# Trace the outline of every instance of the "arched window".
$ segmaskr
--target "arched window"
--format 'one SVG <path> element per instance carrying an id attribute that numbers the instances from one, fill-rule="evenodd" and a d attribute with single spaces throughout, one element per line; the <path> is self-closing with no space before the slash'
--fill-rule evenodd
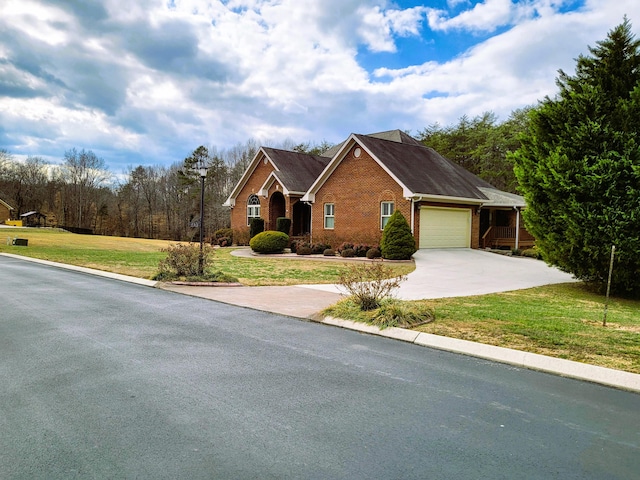
<path id="1" fill-rule="evenodd" d="M 260 218 L 260 201 L 258 196 L 254 194 L 249 196 L 247 203 L 247 225 L 250 226 L 252 218 Z"/>

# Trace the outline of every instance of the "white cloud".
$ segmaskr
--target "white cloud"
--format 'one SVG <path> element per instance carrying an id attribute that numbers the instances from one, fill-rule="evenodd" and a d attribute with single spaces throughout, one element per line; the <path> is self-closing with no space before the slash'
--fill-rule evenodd
<path id="1" fill-rule="evenodd" d="M 477 4 L 471 9 L 463 12 L 452 18 L 448 18 L 446 11 L 431 9 L 428 15 L 430 29 L 438 31 L 446 31 L 454 29 L 465 29 L 475 31 L 493 31 L 498 27 L 510 23 L 513 13 L 515 7 L 511 0 L 486 0 L 485 2 Z"/>
<path id="2" fill-rule="evenodd" d="M 385 0 L 178 0 L 169 8 L 165 0 L 140 0 L 123 9 L 119 0 L 88 3 L 78 0 L 5 0 L 0 7 L 0 100 L 4 110 L 0 120 L 0 147 L 22 154 L 56 156 L 73 147 L 101 150 L 106 161 L 164 163 L 180 160 L 198 144 L 213 144 L 223 148 L 254 137 L 264 141 L 282 139 L 339 141 L 351 131 L 363 133 L 394 128 L 419 129 L 435 121 L 448 124 L 464 114 L 475 115 L 491 109 L 502 117 L 553 92 L 558 67 L 571 71 L 576 57 L 600 39 L 628 13 L 632 21 L 640 22 L 638 0 L 589 0 L 581 10 L 568 14 L 559 14 L 559 0 L 488 0 L 451 18 L 447 12 L 418 7 L 404 9 Z M 360 52 L 396 58 L 399 37 L 430 38 L 425 24 L 427 15 L 431 28 L 454 40 L 456 35 L 508 27 L 508 31 L 480 42 L 462 54 L 446 61 L 381 68 L 370 74 L 358 61 Z M 458 11 L 471 3 L 449 0 L 449 7 Z"/>
<path id="3" fill-rule="evenodd" d="M 375 52 L 396 52 L 395 35 L 403 37 L 414 35 L 419 35 L 424 16 L 428 9 L 424 7 L 416 7 L 403 10 L 384 10 L 379 6 L 373 7 L 361 7 L 358 11 L 361 23 L 358 33 L 367 45 L 369 49 Z"/>

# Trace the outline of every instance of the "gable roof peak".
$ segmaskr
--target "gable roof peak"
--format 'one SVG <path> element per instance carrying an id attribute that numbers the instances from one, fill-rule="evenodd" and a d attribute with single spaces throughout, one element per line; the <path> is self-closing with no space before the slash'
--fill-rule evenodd
<path id="1" fill-rule="evenodd" d="M 392 141 L 397 143 L 415 145 L 420 146 L 424 146 L 422 143 L 405 132 L 399 129 L 394 129 L 396 130 L 392 130 L 369 134 L 366 136 L 384 140 Z"/>

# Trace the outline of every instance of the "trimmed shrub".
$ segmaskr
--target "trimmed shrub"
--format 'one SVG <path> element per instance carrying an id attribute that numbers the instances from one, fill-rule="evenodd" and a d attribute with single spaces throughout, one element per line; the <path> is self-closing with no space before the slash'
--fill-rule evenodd
<path id="1" fill-rule="evenodd" d="M 323 251 L 323 255 L 326 256 L 335 256 L 336 254 L 335 250 L 328 248 Z"/>
<path id="2" fill-rule="evenodd" d="M 288 235 L 289 235 L 291 227 L 292 220 L 290 218 L 284 217 L 278 217 L 276 220 L 276 231 L 279 231 Z"/>
<path id="3" fill-rule="evenodd" d="M 355 250 L 352 248 L 346 248 L 340 252 L 340 255 L 345 258 L 355 257 Z"/>
<path id="4" fill-rule="evenodd" d="M 153 278 L 157 280 L 171 280 L 182 277 L 194 277 L 198 275 L 200 252 L 199 244 L 177 244 L 175 245 L 169 245 L 166 249 L 162 249 L 162 252 L 166 252 L 167 256 L 159 262 L 158 274 Z M 203 245 L 203 270 L 205 270 L 212 264 L 213 249 L 208 245 Z"/>
<path id="5" fill-rule="evenodd" d="M 380 249 L 376 247 L 374 247 L 369 249 L 366 253 L 366 257 L 369 259 L 381 258 L 382 256 Z"/>
<path id="6" fill-rule="evenodd" d="M 309 242 L 302 240 L 295 240 L 290 243 L 290 248 L 292 253 L 297 253 L 297 249 L 301 247 L 310 247 L 310 246 Z"/>
<path id="7" fill-rule="evenodd" d="M 382 258 L 396 260 L 408 260 L 416 251 L 415 237 L 414 238 L 409 225 L 400 211 L 396 210 L 389 219 L 383 231 L 380 247 Z"/>
<path id="8" fill-rule="evenodd" d="M 253 251 L 257 253 L 269 254 L 272 253 L 282 253 L 288 244 L 289 242 L 289 236 L 281 232 L 273 231 L 267 231 L 259 233 L 250 240 L 250 246 Z"/>
<path id="9" fill-rule="evenodd" d="M 367 244 L 355 244 L 353 248 L 355 252 L 355 256 L 360 257 L 366 257 L 367 251 L 371 249 L 373 247 Z"/>
<path id="10" fill-rule="evenodd" d="M 245 246 L 249 244 L 250 238 L 250 233 L 248 227 L 244 227 L 242 228 L 233 230 L 233 238 L 236 244 L 240 246 Z"/>
<path id="11" fill-rule="evenodd" d="M 331 248 L 331 245 L 330 245 L 323 243 L 315 243 L 311 245 L 311 249 L 313 254 L 323 254 L 323 252 L 327 249 Z"/>
<path id="12" fill-rule="evenodd" d="M 354 248 L 354 244 L 349 242 L 344 242 L 338 246 L 337 251 L 340 255 L 343 251 L 347 249 L 352 249 Z"/>
<path id="13" fill-rule="evenodd" d="M 538 259 L 542 259 L 542 256 L 540 251 L 534 247 L 533 248 L 522 250 L 521 255 L 521 256 Z"/>
<path id="14" fill-rule="evenodd" d="M 226 237 L 222 237 L 217 240 L 217 244 L 221 247 L 228 247 L 232 246 L 233 242 L 232 238 Z"/>
<path id="15" fill-rule="evenodd" d="M 234 233 L 233 229 L 229 228 L 223 228 L 215 231 L 214 235 L 215 243 L 221 246 L 231 246 L 233 243 Z M 223 241 L 224 245 L 220 242 Z"/>
<path id="16" fill-rule="evenodd" d="M 260 233 L 264 232 L 264 219 L 260 218 L 254 218 L 251 220 L 250 227 L 250 239 L 251 239 Z"/>
<path id="17" fill-rule="evenodd" d="M 312 253 L 312 251 L 310 247 L 306 245 L 301 245 L 297 247 L 296 254 L 299 255 L 311 255 Z"/>

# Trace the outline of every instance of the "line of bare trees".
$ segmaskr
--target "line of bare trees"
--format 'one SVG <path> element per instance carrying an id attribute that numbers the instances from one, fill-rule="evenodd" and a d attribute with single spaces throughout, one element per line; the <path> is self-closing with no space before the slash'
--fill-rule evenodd
<path id="1" fill-rule="evenodd" d="M 61 164 L 52 164 L 37 156 L 28 157 L 25 161 L 17 161 L 9 151 L 0 150 L 0 198 L 14 208 L 13 215 L 16 219 L 23 213 L 37 211 L 47 216 L 46 225 L 66 228 L 83 232 L 93 232 L 97 234 L 178 240 L 190 240 L 198 230 L 200 187 L 199 177 L 194 168 L 193 155 L 168 167 L 160 166 L 143 166 L 131 167 L 119 178 L 109 172 L 104 161 L 90 150 L 67 150 Z M 251 140 L 221 152 L 205 147 L 198 148 L 209 168 L 205 183 L 205 226 L 208 233 L 229 225 L 229 211 L 222 205 L 259 148 L 255 141 Z"/>

